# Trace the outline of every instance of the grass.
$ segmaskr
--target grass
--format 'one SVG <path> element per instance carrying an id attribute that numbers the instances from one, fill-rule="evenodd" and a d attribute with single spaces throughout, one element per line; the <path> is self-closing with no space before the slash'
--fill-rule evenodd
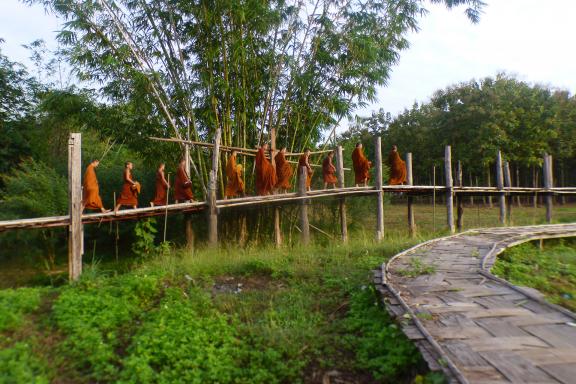
<path id="1" fill-rule="evenodd" d="M 426 373 L 425 365 L 416 349 L 387 314 L 371 284 L 370 270 L 395 253 L 416 241 L 398 238 L 381 245 L 367 241 L 357 241 L 345 246 L 337 243 L 326 247 L 267 249 L 238 249 L 202 250 L 193 254 L 177 251 L 143 261 L 130 272 L 120 275 L 100 270 L 98 265 L 88 268 L 79 283 L 53 288 L 25 288 L 1 291 L 0 312 L 4 327 L 0 333 L 0 383 L 49 382 L 198 383 L 313 383 L 331 378 L 362 383 L 388 382 L 401 383 L 417 382 L 422 383 L 441 382 L 442 378 Z"/>
<path id="2" fill-rule="evenodd" d="M 561 305 L 576 312 L 576 242 L 572 240 L 548 240 L 543 250 L 533 243 L 527 243 L 511 248 L 500 255 L 492 270 L 493 273 L 517 285 L 535 288 L 545 295 L 546 299 L 553 303 Z"/>

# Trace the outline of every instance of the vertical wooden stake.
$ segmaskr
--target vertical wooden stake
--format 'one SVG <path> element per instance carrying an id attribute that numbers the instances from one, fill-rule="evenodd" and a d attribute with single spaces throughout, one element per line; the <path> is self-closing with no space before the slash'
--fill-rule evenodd
<path id="1" fill-rule="evenodd" d="M 457 228 L 459 232 L 463 230 L 463 221 L 464 207 L 463 200 L 464 198 L 462 194 L 456 194 L 457 208 Z M 458 187 L 463 187 L 463 172 L 462 168 L 461 161 L 458 161 L 457 164 L 456 178 Z"/>
<path id="2" fill-rule="evenodd" d="M 70 223 L 69 228 L 68 260 L 69 264 L 69 277 L 70 281 L 78 280 L 82 272 L 83 238 L 82 211 L 82 192 L 81 169 L 81 133 L 71 133 L 69 137 L 68 148 L 68 186 L 69 208 Z"/>
<path id="3" fill-rule="evenodd" d="M 189 251 L 193 251 L 194 247 L 195 237 L 194 231 L 192 223 L 192 214 L 185 214 L 185 227 L 186 247 Z M 187 144 L 185 144 L 184 147 L 185 169 L 188 175 L 191 175 L 190 170 L 190 146 Z"/>
<path id="4" fill-rule="evenodd" d="M 492 182 L 490 168 L 488 165 L 487 172 L 487 181 L 488 187 L 492 187 Z M 492 195 L 488 195 L 488 205 L 491 209 L 493 206 L 493 202 Z"/>
<path id="5" fill-rule="evenodd" d="M 451 233 L 455 232 L 454 220 L 453 211 L 453 180 L 452 175 L 451 152 L 451 146 L 445 146 L 445 171 L 446 193 L 447 217 L 447 222 L 448 228 Z"/>
<path id="6" fill-rule="evenodd" d="M 552 156 L 544 153 L 544 163 L 543 167 L 544 185 L 545 189 L 550 190 L 553 186 L 552 163 Z M 551 192 L 547 192 L 545 196 L 546 214 L 546 222 L 549 224 L 552 220 L 552 216 L 553 196 Z"/>
<path id="7" fill-rule="evenodd" d="M 512 195 L 508 192 L 505 199 L 506 201 L 506 219 L 507 225 L 512 225 Z M 505 161 L 503 170 L 504 174 L 504 185 L 506 188 L 510 188 L 512 184 L 510 169 L 510 165 L 508 161 Z"/>
<path id="8" fill-rule="evenodd" d="M 214 146 L 212 157 L 212 169 L 209 178 L 209 184 L 207 200 L 208 210 L 208 245 L 214 247 L 218 245 L 218 212 L 216 204 L 217 192 L 217 178 L 219 166 L 221 131 L 221 127 L 219 124 L 216 130 Z"/>
<path id="9" fill-rule="evenodd" d="M 348 242 L 347 223 L 347 218 L 345 198 L 343 197 L 339 199 L 339 207 L 341 230 L 341 238 L 344 243 Z M 345 186 L 344 172 L 343 153 L 342 146 L 338 146 L 336 155 L 337 157 L 337 170 L 338 184 L 338 188 L 344 188 Z"/>
<path id="10" fill-rule="evenodd" d="M 302 244 L 307 245 L 309 244 L 310 238 L 307 200 L 302 198 L 300 206 L 300 216 L 301 238 Z M 298 196 L 306 196 L 307 194 L 306 180 L 307 180 L 307 167 L 300 167 L 299 171 L 298 188 Z"/>
<path id="11" fill-rule="evenodd" d="M 412 194 L 408 194 L 407 200 L 408 212 L 407 211 L 408 219 L 408 224 L 410 236 L 415 236 L 416 232 L 416 228 L 414 216 L 413 203 L 413 198 Z M 412 153 L 407 153 L 406 156 L 407 183 L 407 185 L 413 186 L 413 176 L 412 157 Z"/>
<path id="12" fill-rule="evenodd" d="M 281 220 L 280 219 L 280 209 L 277 205 L 274 209 L 274 231 L 275 245 L 278 249 L 282 244 Z M 277 152 L 276 141 L 276 131 L 275 127 L 271 127 L 270 131 L 271 149 L 271 162 L 274 169 L 276 171 L 275 156 Z"/>
<path id="13" fill-rule="evenodd" d="M 503 163 L 501 151 L 497 151 L 496 172 L 496 177 L 497 189 L 500 191 L 499 196 L 499 220 L 500 224 L 505 225 L 506 223 L 506 213 L 505 198 L 505 194 L 503 191 L 504 184 L 503 183 Z"/>
<path id="14" fill-rule="evenodd" d="M 377 136 L 375 139 L 375 187 L 377 191 L 377 217 L 376 240 L 378 241 L 382 240 L 384 233 L 384 220 L 383 203 L 382 176 L 382 158 L 381 141 L 381 137 Z"/>
<path id="15" fill-rule="evenodd" d="M 433 232 L 435 232 L 436 228 L 436 168 L 434 164 L 433 167 L 433 197 L 432 201 L 433 209 Z"/>

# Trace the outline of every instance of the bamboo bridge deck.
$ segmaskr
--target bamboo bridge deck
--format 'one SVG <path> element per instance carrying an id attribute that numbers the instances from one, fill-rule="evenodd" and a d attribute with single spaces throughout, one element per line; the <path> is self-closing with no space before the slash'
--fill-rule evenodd
<path id="1" fill-rule="evenodd" d="M 444 370 L 450 382 L 483 384 L 510 383 L 560 383 L 567 384 L 576 382 L 576 314 L 566 309 L 546 302 L 537 290 L 515 286 L 491 274 L 490 270 L 500 252 L 516 244 L 537 239 L 576 236 L 576 224 L 563 224 L 522 227 L 504 227 L 474 230 L 425 242 L 395 256 L 377 272 L 375 281 L 388 309 L 401 323 L 405 334 L 414 341 L 433 370 Z M 430 266 L 431 273 L 418 275 L 413 271 Z"/>

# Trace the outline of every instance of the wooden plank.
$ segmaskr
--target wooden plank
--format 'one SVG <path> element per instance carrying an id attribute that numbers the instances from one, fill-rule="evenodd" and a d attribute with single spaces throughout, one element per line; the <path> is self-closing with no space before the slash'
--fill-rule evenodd
<path id="1" fill-rule="evenodd" d="M 531 336 L 513 336 L 509 337 L 496 337 L 472 339 L 466 340 L 466 344 L 470 346 L 474 350 L 479 352 L 488 351 L 503 351 L 524 350 L 532 348 L 546 348 L 550 346 L 538 338 Z"/>
<path id="2" fill-rule="evenodd" d="M 564 384 L 574 384 L 576 381 L 576 364 L 571 363 L 569 364 L 560 364 L 546 365 L 539 367 L 546 372 L 553 377 L 557 380 Z"/>
<path id="3" fill-rule="evenodd" d="M 468 345 L 461 341 L 451 340 L 443 343 L 443 347 L 447 350 L 449 356 L 458 366 L 471 367 L 484 367 L 488 366 L 487 361 L 477 352 L 471 349 Z"/>
<path id="4" fill-rule="evenodd" d="M 500 384 L 508 382 L 502 374 L 495 368 L 491 366 L 475 366 L 473 367 L 463 367 L 462 372 L 466 378 L 470 383 L 496 383 Z"/>
<path id="5" fill-rule="evenodd" d="M 553 324 L 566 323 L 572 320 L 564 314 L 554 312 L 556 313 L 540 314 L 532 314 L 513 317 L 507 320 L 514 325 L 521 326 L 537 325 L 548 324 Z"/>
<path id="6" fill-rule="evenodd" d="M 505 337 L 516 336 L 520 337 L 525 336 L 531 336 L 521 328 L 512 324 L 505 319 L 499 318 L 481 318 L 474 321 L 485 329 L 491 334 L 495 337 Z"/>
<path id="7" fill-rule="evenodd" d="M 426 328 L 435 339 L 439 341 L 443 340 L 462 339 L 469 339 L 485 337 L 492 337 L 486 330 L 481 327 L 477 326 L 465 326 L 467 327 L 457 326 L 444 327 L 433 325 L 427 325 Z"/>
<path id="8" fill-rule="evenodd" d="M 466 315 L 470 318 L 474 319 L 479 318 L 488 318 L 509 317 L 524 316 L 528 316 L 533 313 L 523 308 L 491 308 L 489 309 L 480 309 L 482 310 L 468 312 Z"/>
<path id="9" fill-rule="evenodd" d="M 544 349 L 532 349 L 521 351 L 517 351 L 517 354 L 531 361 L 535 364 L 539 365 L 562 364 L 576 364 L 576 349 L 572 348 L 548 348 Z"/>
<path id="10" fill-rule="evenodd" d="M 509 380 L 515 383 L 533 383 L 554 382 L 550 376 L 535 366 L 528 360 L 515 353 L 507 351 L 489 351 L 485 352 L 480 352 L 481 356 L 488 361 L 504 375 Z"/>
<path id="11" fill-rule="evenodd" d="M 563 324 L 550 324 L 548 325 L 543 325 L 525 326 L 523 329 L 535 336 L 543 340 L 549 344 L 559 348 L 576 348 L 576 327 Z"/>

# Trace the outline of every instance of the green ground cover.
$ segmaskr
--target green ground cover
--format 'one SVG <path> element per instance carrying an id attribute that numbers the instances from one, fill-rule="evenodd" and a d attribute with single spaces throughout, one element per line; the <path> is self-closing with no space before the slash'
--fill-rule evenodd
<path id="1" fill-rule="evenodd" d="M 550 302 L 561 305 L 576 312 L 576 239 L 563 239 L 561 240 L 549 240 L 545 242 L 542 250 L 537 243 L 527 243 L 511 248 L 500 255 L 492 270 L 493 273 L 517 285 L 530 287 L 539 290 Z"/>
<path id="2" fill-rule="evenodd" d="M 358 241 L 345 246 L 273 249 L 228 249 L 199 251 L 193 254 L 176 251 L 142 261 L 125 274 L 120 274 L 96 264 L 88 267 L 79 283 L 57 287 L 8 289 L 0 292 L 0 383 L 89 382 L 160 383 L 321 383 L 331 379 L 362 383 L 427 383 L 443 382 L 441 377 L 428 374 L 419 353 L 384 310 L 371 284 L 371 270 L 393 254 L 417 240 L 390 239 L 385 245 Z"/>

